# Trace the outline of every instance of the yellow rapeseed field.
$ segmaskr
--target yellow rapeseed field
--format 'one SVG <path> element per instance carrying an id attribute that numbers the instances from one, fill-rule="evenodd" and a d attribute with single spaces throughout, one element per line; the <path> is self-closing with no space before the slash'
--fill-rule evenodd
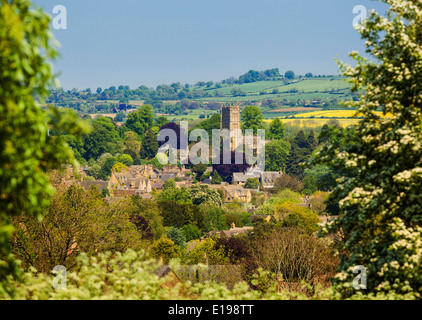
<path id="1" fill-rule="evenodd" d="M 325 111 L 318 111 L 303 113 L 297 114 L 296 117 L 310 118 L 311 117 L 319 118 L 323 117 L 330 118 L 340 118 L 355 117 L 359 117 L 359 115 L 356 115 L 357 110 L 329 110 Z M 376 111 L 375 113 L 381 116 L 382 116 L 382 112 L 380 111 Z M 386 116 L 392 116 L 388 114 L 387 114 Z"/>
<path id="2" fill-rule="evenodd" d="M 311 119 L 307 118 L 309 119 L 280 119 L 283 123 L 287 124 L 294 125 L 301 127 L 316 128 L 322 126 L 330 120 L 331 119 L 327 119 L 315 118 Z M 336 119 L 340 124 L 344 128 L 352 124 L 353 124 L 357 123 L 359 119 Z"/>
<path id="3" fill-rule="evenodd" d="M 279 119 L 284 123 L 288 124 L 297 125 L 301 127 L 315 127 L 322 126 L 330 120 L 335 119 L 344 127 L 357 123 L 359 115 L 356 115 L 356 110 L 328 110 L 326 111 L 316 111 L 297 114 L 296 113 L 295 118 Z M 376 114 L 382 116 L 382 112 L 377 111 Z M 387 117 L 392 115 L 390 113 L 384 116 Z M 273 120 L 265 120 L 269 122 Z M 302 119 L 296 119 L 300 117 Z"/>

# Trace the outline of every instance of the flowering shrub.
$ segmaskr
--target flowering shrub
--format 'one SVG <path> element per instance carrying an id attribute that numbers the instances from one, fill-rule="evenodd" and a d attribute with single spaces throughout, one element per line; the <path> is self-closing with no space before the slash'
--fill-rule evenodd
<path id="1" fill-rule="evenodd" d="M 339 133 L 340 137 L 317 152 L 316 161 L 330 166 L 335 170 L 341 171 L 342 175 L 329 198 L 337 201 L 343 214 L 327 224 L 322 234 L 333 233 L 343 233 L 344 239 L 337 248 L 341 259 L 339 271 L 336 277 L 335 287 L 343 298 L 352 296 L 362 298 L 362 294 L 356 294 L 350 282 L 356 275 L 352 273 L 354 266 L 361 265 L 367 268 L 367 297 L 421 298 L 422 285 L 422 193 L 422 120 L 421 116 L 422 96 L 420 77 L 422 70 L 422 52 L 420 48 L 420 31 L 422 27 L 422 0 L 383 0 L 391 6 L 385 16 L 372 12 L 364 24 L 359 27 L 362 38 L 366 39 L 366 51 L 377 58 L 377 62 L 371 61 L 354 52 L 350 55 L 357 63 L 356 68 L 340 63 L 343 74 L 349 77 L 353 90 L 362 92 L 359 101 L 351 101 L 346 105 L 356 108 L 363 117 L 358 123 Z M 382 117 L 376 112 L 379 108 L 390 117 Z"/>

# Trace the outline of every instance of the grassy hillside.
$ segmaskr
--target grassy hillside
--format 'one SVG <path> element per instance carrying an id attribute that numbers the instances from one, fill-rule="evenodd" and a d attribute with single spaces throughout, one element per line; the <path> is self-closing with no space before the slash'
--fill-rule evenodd
<path id="1" fill-rule="evenodd" d="M 286 83 L 286 80 L 264 81 L 250 83 L 230 85 L 226 84 L 219 88 L 214 85 L 209 88 L 202 87 L 196 88 L 191 88 L 192 91 L 201 90 L 209 94 L 211 96 L 198 99 L 198 101 L 233 102 L 239 102 L 243 104 L 250 104 L 261 105 L 261 102 L 266 100 L 283 101 L 282 107 L 306 106 L 326 107 L 331 106 L 331 110 L 339 107 L 339 102 L 343 100 L 348 100 L 352 99 L 352 95 L 349 89 L 351 85 L 342 77 L 338 76 L 332 77 L 308 78 L 296 79 Z M 269 111 L 272 107 L 267 108 L 262 108 L 264 112 Z M 274 106 L 274 109 L 279 109 L 279 107 Z"/>
<path id="2" fill-rule="evenodd" d="M 324 92 L 334 90 L 349 90 L 350 84 L 342 77 L 336 76 L 334 77 L 310 78 L 306 78 L 290 80 L 287 84 L 285 80 L 266 81 L 260 81 L 251 83 L 237 84 L 230 85 L 226 84 L 219 88 L 214 85 L 209 88 L 200 87 L 200 88 L 195 87 L 190 89 L 193 91 L 198 90 L 202 90 L 210 94 L 215 94 L 216 92 L 227 96 L 232 96 L 232 90 L 240 90 L 249 95 L 258 95 L 263 93 L 272 94 L 273 90 L 275 89 L 282 93 L 286 93 L 297 90 L 305 93 L 308 92 Z"/>

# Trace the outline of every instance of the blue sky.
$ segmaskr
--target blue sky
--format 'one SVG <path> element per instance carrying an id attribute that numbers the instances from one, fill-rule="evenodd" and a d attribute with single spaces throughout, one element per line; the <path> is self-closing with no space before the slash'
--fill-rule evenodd
<path id="1" fill-rule="evenodd" d="M 200 0 L 86 0 L 35 0 L 34 3 L 41 6 L 54 17 L 53 6 L 62 5 L 67 8 L 67 30 L 53 30 L 57 40 L 61 43 L 60 52 L 62 56 L 55 63 L 55 72 L 60 73 L 59 79 L 63 89 L 107 88 L 113 85 L 129 85 L 132 89 L 144 85 L 150 87 L 177 82 L 194 84 L 198 81 L 219 81 L 232 76 L 237 77 L 251 69 L 262 70 L 277 67 L 283 73 L 289 69 L 299 74 L 310 72 L 317 74 L 335 74 L 339 72 L 334 57 L 348 62 L 347 53 L 353 50 L 364 52 L 363 41 L 351 25 L 355 16 L 352 9 L 357 5 L 364 5 L 368 10 L 374 8 L 381 12 L 385 6 L 378 2 L 367 0 Z"/>

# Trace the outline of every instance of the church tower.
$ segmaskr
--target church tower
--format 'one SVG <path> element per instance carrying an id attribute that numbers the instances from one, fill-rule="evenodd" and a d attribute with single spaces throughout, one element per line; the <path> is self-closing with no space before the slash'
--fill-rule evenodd
<path id="1" fill-rule="evenodd" d="M 220 129 L 227 129 L 230 131 L 231 141 L 231 150 L 234 151 L 238 145 L 242 142 L 243 136 L 241 130 L 241 122 L 240 105 L 222 105 L 221 112 L 221 122 Z"/>

